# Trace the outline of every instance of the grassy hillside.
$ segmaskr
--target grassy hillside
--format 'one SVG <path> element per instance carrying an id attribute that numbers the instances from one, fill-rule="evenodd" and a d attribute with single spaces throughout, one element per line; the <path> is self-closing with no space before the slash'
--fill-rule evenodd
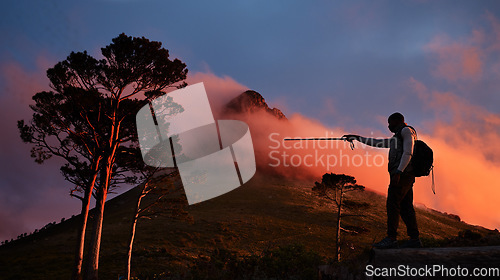
<path id="1" fill-rule="evenodd" d="M 168 215 L 157 215 L 149 219 L 139 219 L 133 257 L 132 274 L 143 278 L 168 271 L 185 275 L 203 260 L 207 260 L 215 252 L 228 252 L 233 257 L 256 255 L 288 244 L 301 244 L 306 250 L 313 251 L 321 257 L 321 262 L 326 263 L 334 257 L 335 209 L 328 201 L 316 197 L 311 191 L 314 182 L 290 180 L 285 178 L 257 175 L 245 185 L 221 197 L 187 207 L 190 219 L 175 219 Z M 76 242 L 77 216 L 43 231 L 0 247 L 0 279 L 69 279 Z M 364 260 L 371 244 L 385 236 L 385 197 L 369 191 L 351 193 L 347 195 L 346 214 L 351 215 L 343 219 L 343 226 L 347 231 L 342 232 L 342 251 L 344 260 Z M 124 274 L 126 259 L 126 248 L 131 216 L 138 193 L 138 189 L 133 189 L 107 202 L 101 249 L 100 273 L 101 279 L 115 279 Z M 472 243 L 476 245 L 496 243 L 498 239 L 497 233 L 461 222 L 454 216 L 431 210 L 418 208 L 416 213 L 423 241 L 425 246 L 459 245 Z M 400 229 L 401 236 L 406 237 L 403 222 Z M 180 187 L 180 179 L 176 176 L 175 184 Z"/>

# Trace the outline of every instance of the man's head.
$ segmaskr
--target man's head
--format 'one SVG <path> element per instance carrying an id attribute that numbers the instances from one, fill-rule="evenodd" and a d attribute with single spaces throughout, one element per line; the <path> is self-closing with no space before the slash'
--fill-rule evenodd
<path id="1" fill-rule="evenodd" d="M 404 117 L 401 113 L 397 112 L 392 114 L 391 114 L 388 119 L 388 127 L 391 132 L 396 133 L 401 126 L 405 124 Z"/>

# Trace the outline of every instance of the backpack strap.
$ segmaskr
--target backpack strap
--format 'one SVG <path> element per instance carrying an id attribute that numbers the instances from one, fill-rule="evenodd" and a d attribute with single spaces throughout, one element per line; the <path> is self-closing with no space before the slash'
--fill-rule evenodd
<path id="1" fill-rule="evenodd" d="M 402 140 L 402 136 L 401 134 L 402 130 L 406 127 L 408 127 L 415 132 L 415 137 L 416 135 L 418 140 L 418 137 L 417 132 L 415 128 L 409 125 L 407 125 L 405 124 L 399 131 L 395 133 L 395 136 L 401 138 Z"/>
<path id="2" fill-rule="evenodd" d="M 414 127 L 407 125 L 404 127 L 409 127 L 412 131 L 413 129 L 413 133 L 414 132 L 417 139 L 418 139 L 418 137 L 416 129 Z"/>

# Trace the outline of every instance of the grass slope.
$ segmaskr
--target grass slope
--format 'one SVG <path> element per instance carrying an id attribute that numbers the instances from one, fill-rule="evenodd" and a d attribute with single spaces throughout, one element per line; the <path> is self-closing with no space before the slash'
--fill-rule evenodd
<path id="1" fill-rule="evenodd" d="M 187 207 L 192 221 L 174 219 L 167 215 L 159 215 L 150 219 L 139 219 L 133 254 L 133 275 L 151 275 L 165 271 L 181 271 L 190 267 L 198 258 L 206 258 L 217 248 L 228 250 L 240 256 L 258 254 L 267 249 L 290 244 L 302 244 L 307 249 L 317 252 L 326 262 L 333 258 L 336 208 L 327 201 L 316 197 L 311 191 L 314 181 L 300 181 L 277 177 L 257 175 L 245 185 L 223 196 Z M 0 247 L 0 279 L 69 279 L 76 242 L 78 216 L 50 228 Z M 351 215 L 343 219 L 342 226 L 348 231 L 342 232 L 342 246 L 343 260 L 362 260 L 373 241 L 385 237 L 385 197 L 369 191 L 351 193 L 347 194 L 345 213 Z M 131 216 L 138 192 L 135 188 L 107 202 L 103 229 L 100 264 L 100 275 L 102 279 L 115 279 L 124 274 L 126 261 L 126 248 Z M 465 232 L 478 242 L 485 242 L 483 237 L 497 235 L 490 230 L 460 222 L 456 217 L 431 210 L 418 208 L 417 217 L 425 247 L 450 244 Z M 400 233 L 404 238 L 406 229 L 401 222 Z M 179 186 L 181 181 L 177 176 L 175 184 Z"/>

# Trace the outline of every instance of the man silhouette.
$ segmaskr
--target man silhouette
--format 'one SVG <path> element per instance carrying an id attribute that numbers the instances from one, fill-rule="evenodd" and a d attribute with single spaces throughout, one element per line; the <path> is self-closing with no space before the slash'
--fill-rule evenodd
<path id="1" fill-rule="evenodd" d="M 373 244 L 373 247 L 381 249 L 394 248 L 398 247 L 397 236 L 397 231 L 399 224 L 400 215 L 406 225 L 408 234 L 411 238 L 400 247 L 406 248 L 417 248 L 422 246 L 419 235 L 415 212 L 413 205 L 413 185 L 415 181 L 415 177 L 410 161 L 412 157 L 414 144 L 416 137 L 416 131 L 405 123 L 404 117 L 401 113 L 397 112 L 389 116 L 388 121 L 388 127 L 390 131 L 394 133 L 394 137 L 382 139 L 367 138 L 357 135 L 344 135 L 343 137 L 350 141 L 355 140 L 370 146 L 381 148 L 389 148 L 389 156 L 388 169 L 390 176 L 390 184 L 388 189 L 387 202 L 387 237 L 377 243 Z"/>

